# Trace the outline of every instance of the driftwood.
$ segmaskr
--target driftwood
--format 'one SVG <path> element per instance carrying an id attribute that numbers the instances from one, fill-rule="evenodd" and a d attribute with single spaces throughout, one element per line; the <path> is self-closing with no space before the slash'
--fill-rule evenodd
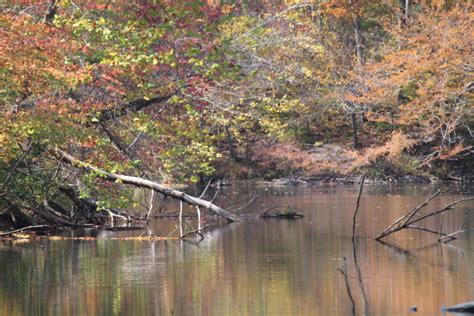
<path id="1" fill-rule="evenodd" d="M 474 197 L 468 198 L 462 198 L 448 204 L 442 208 L 428 213 L 424 215 L 419 214 L 420 210 L 436 197 L 440 194 L 440 190 L 438 190 L 421 204 L 415 207 L 399 218 L 381 232 L 375 239 L 379 241 L 388 236 L 404 229 L 413 229 L 437 235 L 440 242 L 447 242 L 458 238 L 455 235 L 465 231 L 461 228 L 456 232 L 449 234 L 442 232 L 441 228 L 437 231 L 427 228 L 423 226 L 419 226 L 421 221 L 434 215 L 443 214 L 448 211 L 453 209 L 455 205 L 468 200 L 474 200 Z"/>
<path id="2" fill-rule="evenodd" d="M 172 197 L 194 206 L 205 208 L 224 218 L 229 222 L 242 221 L 237 215 L 231 213 L 208 201 L 192 196 L 180 191 L 166 187 L 153 181 L 137 177 L 111 173 L 81 161 L 77 159 L 65 152 L 57 148 L 56 149 L 49 151 L 60 160 L 69 164 L 85 170 L 92 171 L 96 173 L 98 177 L 113 182 L 117 182 L 143 188 L 146 188 L 161 193 L 166 196 Z"/>
<path id="3" fill-rule="evenodd" d="M 271 218 L 282 219 L 294 219 L 303 218 L 304 216 L 303 214 L 297 213 L 293 207 L 289 206 L 274 206 L 264 211 L 259 217 L 267 219 Z M 283 212 L 279 212 L 271 213 L 270 211 L 280 208 L 287 208 L 287 210 Z"/>

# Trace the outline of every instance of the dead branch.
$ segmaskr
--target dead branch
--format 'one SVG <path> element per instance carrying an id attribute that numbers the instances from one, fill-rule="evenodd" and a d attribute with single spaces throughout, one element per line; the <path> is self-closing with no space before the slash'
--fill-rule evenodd
<path id="1" fill-rule="evenodd" d="M 426 218 L 439 214 L 443 213 L 452 209 L 455 205 L 465 201 L 474 200 L 474 197 L 469 197 L 471 198 L 462 198 L 451 203 L 447 205 L 441 209 L 435 212 L 430 213 L 420 217 L 410 223 L 411 224 L 418 222 Z"/>
<path id="2" fill-rule="evenodd" d="M 463 230 L 464 224 L 458 229 L 458 230 L 445 236 L 438 238 L 438 242 L 448 243 L 449 242 L 456 239 L 455 235 L 468 231 L 470 231 L 470 229 L 467 229 Z"/>
<path id="3" fill-rule="evenodd" d="M 401 217 L 399 218 L 390 225 L 380 234 L 376 237 L 376 240 L 379 240 L 390 234 L 395 232 L 401 230 L 404 223 L 406 223 L 405 219 L 408 218 L 412 218 L 421 208 L 425 206 L 440 193 L 440 190 L 438 190 L 424 202 L 413 209 Z"/>
<path id="4" fill-rule="evenodd" d="M 41 228 L 49 228 L 52 226 L 46 225 L 31 225 L 33 226 L 29 226 L 18 229 L 11 231 L 0 233 L 0 236 L 7 236 L 15 233 L 20 232 L 27 230 L 33 230 Z"/>
<path id="5" fill-rule="evenodd" d="M 454 233 L 448 234 L 441 231 L 442 227 L 442 223 L 441 223 L 438 231 L 433 230 L 422 226 L 414 225 L 412 224 L 418 223 L 425 219 L 439 214 L 443 214 L 448 211 L 453 209 L 455 205 L 468 200 L 474 200 L 474 197 L 466 198 L 462 198 L 448 204 L 442 208 L 438 210 L 430 212 L 424 215 L 418 216 L 419 211 L 424 207 L 432 200 L 440 194 L 440 190 L 438 190 L 426 200 L 421 204 L 417 206 L 399 218 L 390 225 L 382 232 L 374 238 L 379 241 L 387 236 L 404 229 L 413 229 L 422 231 L 438 235 L 438 241 L 458 239 L 454 236 L 462 232 L 462 228 Z"/>
<path id="6" fill-rule="evenodd" d="M 355 240 L 356 226 L 356 220 L 359 209 L 361 196 L 362 194 L 366 174 L 363 174 L 360 184 L 358 196 L 356 204 L 356 208 L 353 216 L 352 233 L 352 239 L 353 245 Z"/>
<path id="7" fill-rule="evenodd" d="M 187 203 L 194 206 L 199 206 L 207 209 L 225 218 L 229 222 L 242 221 L 237 215 L 231 213 L 208 201 L 192 196 L 180 191 L 166 187 L 156 182 L 137 177 L 111 173 L 81 161 L 77 159 L 65 152 L 57 148 L 49 151 L 50 153 L 60 160 L 82 169 L 94 172 L 103 179 L 113 182 L 118 182 L 138 187 L 150 189 Z"/>
<path id="8" fill-rule="evenodd" d="M 408 225 L 404 228 L 418 230 L 433 234 L 437 235 L 438 236 L 446 236 L 448 235 L 444 233 L 438 230 L 439 231 L 435 231 L 431 229 L 425 227 L 419 226 L 414 226 Z"/>

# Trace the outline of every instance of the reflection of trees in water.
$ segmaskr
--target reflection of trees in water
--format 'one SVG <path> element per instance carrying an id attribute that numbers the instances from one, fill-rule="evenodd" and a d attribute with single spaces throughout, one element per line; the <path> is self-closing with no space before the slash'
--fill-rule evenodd
<path id="1" fill-rule="evenodd" d="M 252 221 L 211 229 L 205 233 L 205 239 L 198 245 L 174 241 L 170 242 L 108 241 L 54 241 L 0 246 L 0 267 L 3 272 L 0 276 L 0 314 L 10 315 L 37 314 L 171 314 L 293 314 L 348 315 L 351 311 L 343 281 L 337 270 L 340 257 L 347 256 L 351 287 L 358 288 L 357 272 L 353 264 L 350 234 L 354 190 L 331 192 L 330 196 L 309 194 L 311 188 L 302 188 L 304 195 L 279 195 L 271 203 L 291 205 L 309 210 L 303 221 Z M 474 293 L 473 285 L 468 276 L 474 275 L 473 255 L 443 245 L 442 252 L 437 247 L 414 250 L 433 242 L 432 236 L 425 237 L 414 232 L 402 235 L 396 242 L 398 247 L 410 251 L 398 253 L 369 238 L 386 224 L 382 219 L 390 220 L 409 204 L 415 205 L 419 200 L 397 196 L 364 196 L 359 222 L 356 254 L 366 292 L 370 315 L 405 312 L 410 306 L 417 305 L 426 313 L 438 313 L 443 302 L 448 305 L 468 300 Z M 463 219 L 461 211 L 458 217 L 446 218 L 446 227 L 456 227 Z M 363 296 L 358 290 L 354 295 L 359 313 L 363 312 Z M 154 234 L 168 234 L 166 227 L 151 223 Z M 462 238 L 462 249 L 472 249 L 469 238 Z M 387 209 L 377 210 L 376 205 L 385 205 Z M 168 228 L 173 230 L 175 222 L 171 221 Z"/>

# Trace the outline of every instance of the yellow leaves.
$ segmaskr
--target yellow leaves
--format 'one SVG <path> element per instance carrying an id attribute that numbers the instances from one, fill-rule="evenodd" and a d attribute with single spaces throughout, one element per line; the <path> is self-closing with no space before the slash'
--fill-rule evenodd
<path id="1" fill-rule="evenodd" d="M 220 24 L 219 29 L 223 37 L 228 38 L 232 38 L 243 35 L 249 30 L 257 24 L 257 20 L 249 16 L 237 16 L 224 23 Z"/>

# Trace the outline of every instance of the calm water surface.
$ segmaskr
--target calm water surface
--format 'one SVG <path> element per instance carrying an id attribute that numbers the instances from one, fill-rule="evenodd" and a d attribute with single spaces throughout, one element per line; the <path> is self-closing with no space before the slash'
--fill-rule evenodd
<path id="1" fill-rule="evenodd" d="M 351 236 L 352 216 L 357 196 L 357 186 L 267 188 L 250 184 L 228 187 L 220 193 L 217 203 L 223 206 L 240 205 L 257 192 L 258 198 L 245 211 L 251 213 L 276 205 L 289 205 L 302 209 L 305 217 L 296 221 L 249 219 L 242 223 L 212 227 L 205 234 L 205 239 L 199 244 L 181 241 L 119 241 L 115 240 L 11 242 L 0 243 L 0 315 L 302 315 L 351 315 L 353 309 L 344 279 L 338 270 L 346 261 L 350 288 L 357 314 L 376 315 L 410 315 L 409 307 L 417 305 L 417 315 L 441 315 L 440 306 L 474 300 L 474 233 L 465 233 L 459 240 L 446 245 L 436 245 L 436 236 L 415 232 L 401 233 L 386 240 L 389 244 L 383 244 L 372 240 L 375 235 L 405 211 L 425 200 L 438 186 L 413 185 L 407 186 L 367 185 L 361 203 L 356 250 L 361 281 L 354 263 Z M 474 202 L 470 201 L 461 205 L 453 212 L 445 216 L 443 228 L 455 232 L 464 222 L 467 227 L 474 227 Z M 473 187 L 442 186 L 443 195 L 432 203 L 428 209 L 440 207 L 463 196 L 474 196 Z M 176 220 L 155 221 L 150 227 L 155 235 L 167 235 L 175 229 Z M 432 218 L 426 226 L 438 230 L 439 218 Z M 140 235 L 143 231 L 114 233 L 119 236 Z M 103 232 L 100 236 L 107 237 L 113 233 Z M 197 226 L 194 218 L 190 224 Z"/>

